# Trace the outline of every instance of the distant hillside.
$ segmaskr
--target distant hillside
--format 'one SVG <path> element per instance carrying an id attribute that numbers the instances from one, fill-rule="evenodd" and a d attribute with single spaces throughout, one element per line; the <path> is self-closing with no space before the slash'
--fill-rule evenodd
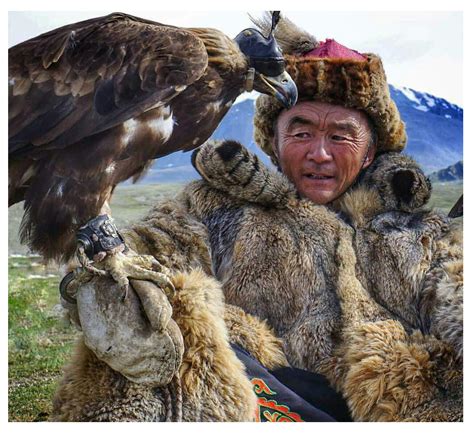
<path id="1" fill-rule="evenodd" d="M 463 159 L 463 109 L 441 98 L 407 88 L 390 86 L 391 94 L 396 103 L 407 126 L 408 142 L 405 152 L 419 162 L 427 174 L 442 169 Z M 234 105 L 222 121 L 212 137 L 214 139 L 233 139 L 239 141 L 258 154 L 265 163 L 270 164 L 270 160 L 256 145 L 253 141 L 253 117 L 255 100 L 252 93 L 250 98 L 242 100 Z M 184 153 L 180 152 L 157 160 L 148 173 L 141 181 L 145 183 L 166 182 L 179 182 L 199 178 L 190 163 L 190 153 Z"/>
<path id="2" fill-rule="evenodd" d="M 392 97 L 396 103 L 406 124 L 408 136 L 408 143 L 405 152 L 419 162 L 427 174 L 442 169 L 463 159 L 463 112 L 462 108 L 429 94 L 419 92 L 406 88 L 398 88 L 390 86 Z"/>
<path id="3" fill-rule="evenodd" d="M 430 179 L 435 182 L 447 182 L 458 181 L 463 179 L 463 161 L 456 162 L 457 163 L 446 168 L 433 173 L 429 175 Z"/>

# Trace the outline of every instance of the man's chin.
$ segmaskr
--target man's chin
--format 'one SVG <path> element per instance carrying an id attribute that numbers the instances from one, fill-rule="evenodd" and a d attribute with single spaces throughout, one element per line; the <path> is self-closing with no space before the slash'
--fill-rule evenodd
<path id="1" fill-rule="evenodd" d="M 310 181 L 309 185 L 304 185 L 298 190 L 300 194 L 313 202 L 320 205 L 324 205 L 329 203 L 334 200 L 337 196 L 333 183 L 311 182 Z"/>
<path id="2" fill-rule="evenodd" d="M 324 205 L 329 203 L 334 200 L 336 196 L 333 191 L 329 191 L 319 190 L 318 191 L 312 190 L 313 191 L 300 192 L 300 194 L 310 200 L 314 203 L 320 205 Z"/>

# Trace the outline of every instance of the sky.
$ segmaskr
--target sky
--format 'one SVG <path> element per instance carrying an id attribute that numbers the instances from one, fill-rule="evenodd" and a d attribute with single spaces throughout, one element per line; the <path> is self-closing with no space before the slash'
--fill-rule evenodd
<path id="1" fill-rule="evenodd" d="M 463 107 L 462 71 L 463 59 L 463 13 L 458 11 L 354 11 L 349 9 L 334 11 L 297 11 L 283 10 L 283 13 L 298 25 L 311 33 L 319 40 L 332 38 L 349 47 L 361 52 L 374 52 L 382 57 L 389 82 L 397 86 L 404 86 L 444 98 Z M 120 8 L 115 4 L 109 9 L 86 11 L 8 11 L 8 45 L 11 46 L 54 28 L 74 22 L 110 13 L 117 10 L 164 23 L 187 27 L 215 27 L 232 37 L 252 24 L 246 12 L 229 10 L 221 11 L 159 11 L 135 10 L 129 7 Z M 261 16 L 262 10 L 249 11 L 254 16 Z"/>

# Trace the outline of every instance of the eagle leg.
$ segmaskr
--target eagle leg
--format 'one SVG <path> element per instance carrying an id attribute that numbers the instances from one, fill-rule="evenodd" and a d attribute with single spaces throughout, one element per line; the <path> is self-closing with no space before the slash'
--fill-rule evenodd
<path id="1" fill-rule="evenodd" d="M 126 248 L 124 241 L 114 224 L 113 219 L 106 214 L 103 214 L 96 217 L 80 228 L 77 234 L 78 245 L 76 254 L 81 265 L 86 269 L 92 260 L 99 262 L 105 258 L 109 254 L 113 254 L 123 252 Z"/>
<path id="2" fill-rule="evenodd" d="M 77 304 L 76 297 L 80 287 L 93 281 L 95 276 L 107 276 L 119 284 L 118 290 L 123 293 L 121 302 L 125 302 L 131 284 L 142 303 L 145 314 L 155 330 L 161 331 L 165 330 L 172 316 L 172 308 L 169 301 L 175 294 L 175 288 L 169 277 L 171 273 L 167 268 L 163 266 L 151 255 L 131 255 L 120 252 L 113 255 L 109 254 L 98 265 L 101 269 L 94 267 L 78 267 L 66 275 L 60 283 L 60 293 L 65 302 L 70 303 L 68 309 L 73 309 L 72 318 L 78 318 L 78 312 L 72 308 Z M 76 324 L 80 324 L 80 320 L 76 320 Z"/>
<path id="3" fill-rule="evenodd" d="M 174 295 L 174 287 L 168 276 L 169 272 L 152 255 L 134 255 L 128 254 L 123 239 L 117 230 L 111 218 L 107 215 L 103 214 L 91 220 L 79 230 L 77 235 L 78 243 L 76 255 L 84 271 L 92 275 L 105 276 L 111 276 L 120 286 L 124 293 L 123 299 L 127 298 L 129 286 L 129 279 L 152 281 L 168 295 Z"/>

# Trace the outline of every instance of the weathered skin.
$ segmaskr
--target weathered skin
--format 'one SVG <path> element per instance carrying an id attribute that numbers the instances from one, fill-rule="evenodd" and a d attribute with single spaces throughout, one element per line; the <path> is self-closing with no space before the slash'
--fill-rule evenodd
<path id="1" fill-rule="evenodd" d="M 205 145 L 192 159 L 205 180 L 189 184 L 177 199 L 158 204 L 144 220 L 126 232 L 127 242 L 136 253 L 153 255 L 163 266 L 179 271 L 199 267 L 203 276 L 212 272 L 220 282 L 202 285 L 199 278 L 191 280 L 195 292 L 206 293 L 205 288 L 214 287 L 207 297 L 172 298 L 173 316 L 184 337 L 184 356 L 179 375 L 189 387 L 183 393 L 188 420 L 236 420 L 226 399 L 240 387 L 225 375 L 205 376 L 185 382 L 185 373 L 194 379 L 199 377 L 200 362 L 188 371 L 190 355 L 204 351 L 198 325 L 204 320 L 209 331 L 225 317 L 227 330 L 221 333 L 223 349 L 229 342 L 238 342 L 266 366 L 272 366 L 278 354 L 275 335 L 281 339 L 285 354 L 293 366 L 324 373 L 347 400 L 354 420 L 462 420 L 462 258 L 460 230 L 446 217 L 422 208 L 429 198 L 430 188 L 423 174 L 412 160 L 397 154 L 381 155 L 357 185 L 329 209 L 299 198 L 293 186 L 280 174 L 271 172 L 251 154 L 233 141 L 216 147 Z M 213 359 L 213 367 L 219 372 L 219 344 L 210 345 L 216 334 L 207 337 L 206 354 Z M 230 307 L 218 311 L 211 306 L 223 296 L 226 302 L 240 307 L 247 313 L 229 317 Z M 196 401 L 186 399 L 187 395 L 199 398 L 201 410 L 212 402 L 219 402 L 220 414 L 198 412 Z M 66 416 L 59 404 L 55 411 L 60 419 L 77 418 L 76 412 Z M 267 321 L 275 333 L 255 333 L 263 327 L 262 320 Z M 225 369 L 237 375 L 240 368 L 236 364 Z M 101 386 L 110 392 L 118 390 L 110 383 Z M 66 397 L 64 382 L 57 395 Z M 126 409 L 129 401 L 125 401 L 116 408 Z M 179 282 L 173 281 L 180 295 Z M 226 360 L 231 361 L 234 354 L 229 353 Z M 245 390 L 243 379 L 239 390 Z"/>
<path id="2" fill-rule="evenodd" d="M 373 161 L 376 148 L 372 143 L 370 122 L 366 114 L 362 111 L 322 102 L 310 101 L 303 101 L 295 106 L 282 112 L 278 118 L 276 124 L 277 135 L 274 142 L 274 151 L 282 171 L 295 186 L 299 193 L 313 202 L 319 204 L 326 204 L 333 201 L 347 191 L 358 175 L 362 168 L 368 167 Z M 318 175 L 327 177 L 320 179 L 314 177 Z"/>

